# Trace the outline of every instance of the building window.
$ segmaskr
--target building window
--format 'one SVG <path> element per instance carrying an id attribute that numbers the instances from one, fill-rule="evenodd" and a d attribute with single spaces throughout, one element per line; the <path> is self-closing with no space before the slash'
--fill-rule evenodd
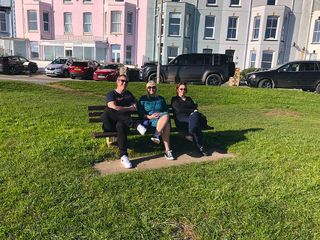
<path id="1" fill-rule="evenodd" d="M 63 0 L 63 2 L 69 4 L 67 3 L 72 3 L 72 0 Z"/>
<path id="2" fill-rule="evenodd" d="M 30 42 L 31 58 L 34 59 L 38 59 L 39 57 L 39 47 L 38 42 Z"/>
<path id="3" fill-rule="evenodd" d="M 111 45 L 112 58 L 112 62 L 116 62 L 119 63 L 120 61 L 120 45 L 114 44 L 115 45 Z"/>
<path id="4" fill-rule="evenodd" d="M 28 10 L 27 15 L 28 13 L 28 30 L 31 31 L 36 31 L 37 29 L 37 12 L 33 10 Z"/>
<path id="5" fill-rule="evenodd" d="M 65 12 L 64 15 L 64 32 L 67 33 L 72 33 L 72 13 L 68 12 Z"/>
<path id="6" fill-rule="evenodd" d="M 184 28 L 185 26 L 185 37 L 190 37 L 190 22 L 191 14 L 186 14 Z"/>
<path id="7" fill-rule="evenodd" d="M 236 39 L 237 37 L 237 25 L 238 17 L 229 17 L 228 24 L 227 39 Z"/>
<path id="8" fill-rule="evenodd" d="M 115 0 L 115 2 L 123 2 L 125 0 Z"/>
<path id="9" fill-rule="evenodd" d="M 230 6 L 240 6 L 240 0 L 231 0 L 230 2 Z"/>
<path id="10" fill-rule="evenodd" d="M 43 29 L 45 32 L 49 32 L 49 12 L 43 12 Z"/>
<path id="11" fill-rule="evenodd" d="M 275 5 L 276 3 L 275 2 L 277 1 L 273 0 L 267 0 L 267 5 Z"/>
<path id="12" fill-rule="evenodd" d="M 5 32 L 9 31 L 7 29 L 7 14 L 4 12 L 0 12 L 0 32 Z"/>
<path id="13" fill-rule="evenodd" d="M 181 13 L 174 13 L 170 12 L 169 15 L 169 36 L 179 36 L 180 34 L 180 25 Z"/>
<path id="14" fill-rule="evenodd" d="M 256 51 L 251 51 L 250 54 L 250 67 L 253 68 L 255 67 L 256 63 Z"/>
<path id="15" fill-rule="evenodd" d="M 168 63 L 178 55 L 178 47 L 168 47 L 167 50 Z"/>
<path id="16" fill-rule="evenodd" d="M 217 5 L 217 0 L 207 0 L 207 5 Z"/>
<path id="17" fill-rule="evenodd" d="M 112 11 L 111 14 L 111 33 L 121 33 L 121 11 Z"/>
<path id="18" fill-rule="evenodd" d="M 126 64 L 132 64 L 132 46 L 128 45 L 127 47 L 126 45 Z"/>
<path id="19" fill-rule="evenodd" d="M 204 48 L 206 49 L 203 49 L 203 53 L 212 54 L 213 50 L 208 48 Z"/>
<path id="20" fill-rule="evenodd" d="M 262 69 L 268 69 L 272 67 L 273 53 L 272 51 L 263 51 L 261 66 Z"/>
<path id="21" fill-rule="evenodd" d="M 255 18 L 254 16 L 254 20 L 253 29 L 252 38 L 253 40 L 257 40 L 259 37 L 259 33 L 261 18 L 260 16 L 256 16 Z"/>
<path id="22" fill-rule="evenodd" d="M 83 29 L 84 33 L 91 33 L 92 31 L 92 13 L 86 12 L 87 13 L 83 13 Z"/>
<path id="23" fill-rule="evenodd" d="M 215 27 L 215 16 L 205 16 L 205 29 L 204 38 L 209 39 L 214 39 Z"/>
<path id="24" fill-rule="evenodd" d="M 92 3 L 92 0 L 83 0 L 84 5 L 85 4 L 88 3 Z"/>
<path id="25" fill-rule="evenodd" d="M 267 23 L 265 35 L 265 39 L 276 39 L 276 35 L 278 19 L 278 16 L 268 16 L 267 19 Z"/>
<path id="26" fill-rule="evenodd" d="M 316 43 L 320 42 L 320 20 L 315 20 L 315 23 L 313 35 L 313 42 Z"/>
<path id="27" fill-rule="evenodd" d="M 128 12 L 127 15 L 127 32 L 128 34 L 132 34 L 133 32 L 132 28 L 133 24 L 133 14 L 132 12 Z"/>

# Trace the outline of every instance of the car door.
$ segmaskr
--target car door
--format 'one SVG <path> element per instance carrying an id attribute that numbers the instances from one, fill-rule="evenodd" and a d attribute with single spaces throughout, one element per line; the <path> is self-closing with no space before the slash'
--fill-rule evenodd
<path id="1" fill-rule="evenodd" d="M 300 70 L 300 63 L 296 62 L 292 63 L 290 63 L 285 65 L 278 70 L 274 75 L 274 79 L 277 86 L 277 87 L 286 88 L 297 88 L 299 85 L 299 80 L 302 74 L 302 73 Z"/>
<path id="2" fill-rule="evenodd" d="M 299 80 L 299 88 L 306 89 L 314 89 L 320 78 L 319 73 L 319 67 L 317 63 L 315 62 L 305 62 L 301 63 L 301 76 Z"/>

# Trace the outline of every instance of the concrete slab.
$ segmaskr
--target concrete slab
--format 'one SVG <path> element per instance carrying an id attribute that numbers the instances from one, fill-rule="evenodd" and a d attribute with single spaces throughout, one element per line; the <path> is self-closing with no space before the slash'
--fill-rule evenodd
<path id="1" fill-rule="evenodd" d="M 165 168 L 178 165 L 194 163 L 211 161 L 215 161 L 219 160 L 223 158 L 228 158 L 235 157 L 235 155 L 231 153 L 222 153 L 211 151 L 209 151 L 209 156 L 200 156 L 200 154 L 196 152 L 191 152 L 177 156 L 176 160 L 170 161 L 164 158 L 163 154 L 148 156 L 132 159 L 131 160 L 133 167 L 132 169 L 125 169 L 120 162 L 120 160 L 113 160 L 111 161 L 107 160 L 103 162 L 97 163 L 94 167 L 103 175 L 115 174 L 120 173 L 125 173 L 137 171 L 141 171 L 151 169 Z"/>

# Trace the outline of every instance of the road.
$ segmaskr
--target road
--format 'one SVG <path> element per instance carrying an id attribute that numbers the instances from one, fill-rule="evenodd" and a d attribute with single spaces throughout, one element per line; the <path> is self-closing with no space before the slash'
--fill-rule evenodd
<path id="1" fill-rule="evenodd" d="M 62 81 L 64 80 L 77 81 L 69 78 L 55 77 L 49 77 L 43 74 L 36 73 L 31 76 L 25 75 L 26 74 L 12 75 L 0 74 L 0 80 L 13 80 L 27 82 L 45 85 L 51 83 Z"/>

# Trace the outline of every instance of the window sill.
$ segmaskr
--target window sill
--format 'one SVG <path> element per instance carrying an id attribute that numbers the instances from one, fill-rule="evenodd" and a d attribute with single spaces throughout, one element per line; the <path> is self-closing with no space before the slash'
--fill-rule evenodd
<path id="1" fill-rule="evenodd" d="M 204 37 L 203 40 L 215 40 L 214 36 L 213 38 L 211 37 L 210 37 Z"/>
<path id="2" fill-rule="evenodd" d="M 92 32 L 84 32 L 83 35 L 86 36 L 92 36 L 93 35 Z"/>
<path id="3" fill-rule="evenodd" d="M 93 4 L 92 0 L 91 2 L 83 2 L 84 5 L 93 5 Z"/>
<path id="4" fill-rule="evenodd" d="M 255 42 L 259 41 L 259 39 L 251 39 L 251 42 Z"/>
<path id="5" fill-rule="evenodd" d="M 268 39 L 264 39 L 264 41 L 274 41 L 275 42 L 279 40 L 277 39 L 270 38 Z"/>
<path id="6" fill-rule="evenodd" d="M 226 41 L 238 41 L 238 39 L 227 38 Z"/>
<path id="7" fill-rule="evenodd" d="M 37 30 L 28 30 L 29 33 L 39 33 L 39 31 Z"/>
<path id="8" fill-rule="evenodd" d="M 112 32 L 109 34 L 114 35 L 122 35 L 122 33 L 120 32 Z"/>
<path id="9" fill-rule="evenodd" d="M 72 32 L 64 32 L 64 35 L 72 35 L 74 33 Z"/>
<path id="10" fill-rule="evenodd" d="M 320 44 L 320 42 L 311 42 L 311 44 Z"/>
<path id="11" fill-rule="evenodd" d="M 64 5 L 73 5 L 73 3 L 71 2 L 63 2 Z"/>
<path id="12" fill-rule="evenodd" d="M 168 37 L 181 37 L 181 35 L 168 35 Z"/>
<path id="13" fill-rule="evenodd" d="M 229 7 L 237 8 L 241 8 L 241 5 L 230 5 Z"/>
<path id="14" fill-rule="evenodd" d="M 218 5 L 216 4 L 206 4 L 207 7 L 218 7 Z"/>

